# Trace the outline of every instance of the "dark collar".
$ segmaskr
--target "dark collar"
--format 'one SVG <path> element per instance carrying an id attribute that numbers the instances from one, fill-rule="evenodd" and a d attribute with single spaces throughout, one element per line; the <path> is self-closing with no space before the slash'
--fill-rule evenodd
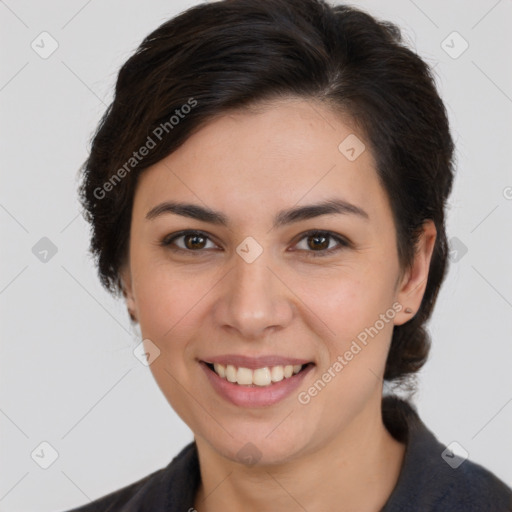
<path id="1" fill-rule="evenodd" d="M 501 512 L 512 512 L 512 491 L 499 479 L 483 467 L 467 460 L 463 461 L 457 468 L 452 467 L 454 458 L 423 423 L 412 405 L 397 397 L 386 396 L 382 403 L 382 413 L 385 426 L 396 439 L 406 444 L 404 461 L 396 486 L 381 512 L 408 512 L 412 510 L 424 512 L 480 512 L 484 511 Z M 95 508 L 94 504 L 81 508 L 77 512 L 174 512 L 192 512 L 196 493 L 200 483 L 200 471 L 196 443 L 192 442 L 175 457 L 168 466 L 111 495 L 101 502 L 100 508 Z"/>

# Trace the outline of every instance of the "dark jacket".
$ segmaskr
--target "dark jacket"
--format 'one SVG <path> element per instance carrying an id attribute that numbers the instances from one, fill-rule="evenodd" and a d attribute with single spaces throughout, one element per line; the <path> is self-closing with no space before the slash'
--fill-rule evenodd
<path id="1" fill-rule="evenodd" d="M 455 455 L 437 440 L 420 419 L 415 409 L 407 402 L 396 397 L 384 397 L 382 406 L 383 420 L 386 427 L 395 438 L 406 443 L 405 457 L 397 484 L 381 512 L 512 512 L 512 490 L 485 468 Z M 192 512 L 196 490 L 200 482 L 200 473 L 196 446 L 193 442 L 188 445 L 165 467 L 130 485 L 70 512 Z"/>

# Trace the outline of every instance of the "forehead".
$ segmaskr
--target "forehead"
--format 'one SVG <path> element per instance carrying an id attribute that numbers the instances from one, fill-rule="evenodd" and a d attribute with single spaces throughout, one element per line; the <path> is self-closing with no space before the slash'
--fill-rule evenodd
<path id="1" fill-rule="evenodd" d="M 209 121 L 173 153 L 142 173 L 137 188 L 134 207 L 146 212 L 158 202 L 174 199 L 203 203 L 216 210 L 233 211 L 237 216 L 250 218 L 255 212 L 274 211 L 300 203 L 305 204 L 331 198 L 335 196 L 362 207 L 372 216 L 381 213 L 388 208 L 387 199 L 376 174 L 374 159 L 362 134 L 358 133 L 337 114 L 324 105 L 304 100 L 290 100 L 270 103 L 258 109 L 233 111 Z"/>

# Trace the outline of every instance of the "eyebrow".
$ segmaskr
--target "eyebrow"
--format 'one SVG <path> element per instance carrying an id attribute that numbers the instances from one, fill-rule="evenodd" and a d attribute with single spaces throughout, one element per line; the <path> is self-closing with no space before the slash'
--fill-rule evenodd
<path id="1" fill-rule="evenodd" d="M 274 219 L 273 228 L 278 228 L 293 223 L 318 217 L 319 216 L 331 214 L 346 214 L 355 215 L 365 220 L 369 220 L 369 216 L 367 212 L 361 208 L 348 202 L 338 198 L 334 198 L 315 204 L 291 208 L 278 213 Z M 201 221 L 227 227 L 229 224 L 228 218 L 222 213 L 209 208 L 189 203 L 166 201 L 154 207 L 146 213 L 146 219 L 151 220 L 165 214 L 173 214 L 195 219 Z"/>

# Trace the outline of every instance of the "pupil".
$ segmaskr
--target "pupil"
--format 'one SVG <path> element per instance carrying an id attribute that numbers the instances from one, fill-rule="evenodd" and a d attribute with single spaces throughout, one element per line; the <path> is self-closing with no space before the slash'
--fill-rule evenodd
<path id="1" fill-rule="evenodd" d="M 323 235 L 317 235 L 310 237 L 310 240 L 313 240 L 313 245 L 312 243 L 311 248 L 324 249 L 328 247 L 327 237 Z"/>
<path id="2" fill-rule="evenodd" d="M 204 243 L 204 237 L 200 235 L 188 235 L 186 238 L 186 244 L 189 249 L 193 249 L 200 248 Z"/>

